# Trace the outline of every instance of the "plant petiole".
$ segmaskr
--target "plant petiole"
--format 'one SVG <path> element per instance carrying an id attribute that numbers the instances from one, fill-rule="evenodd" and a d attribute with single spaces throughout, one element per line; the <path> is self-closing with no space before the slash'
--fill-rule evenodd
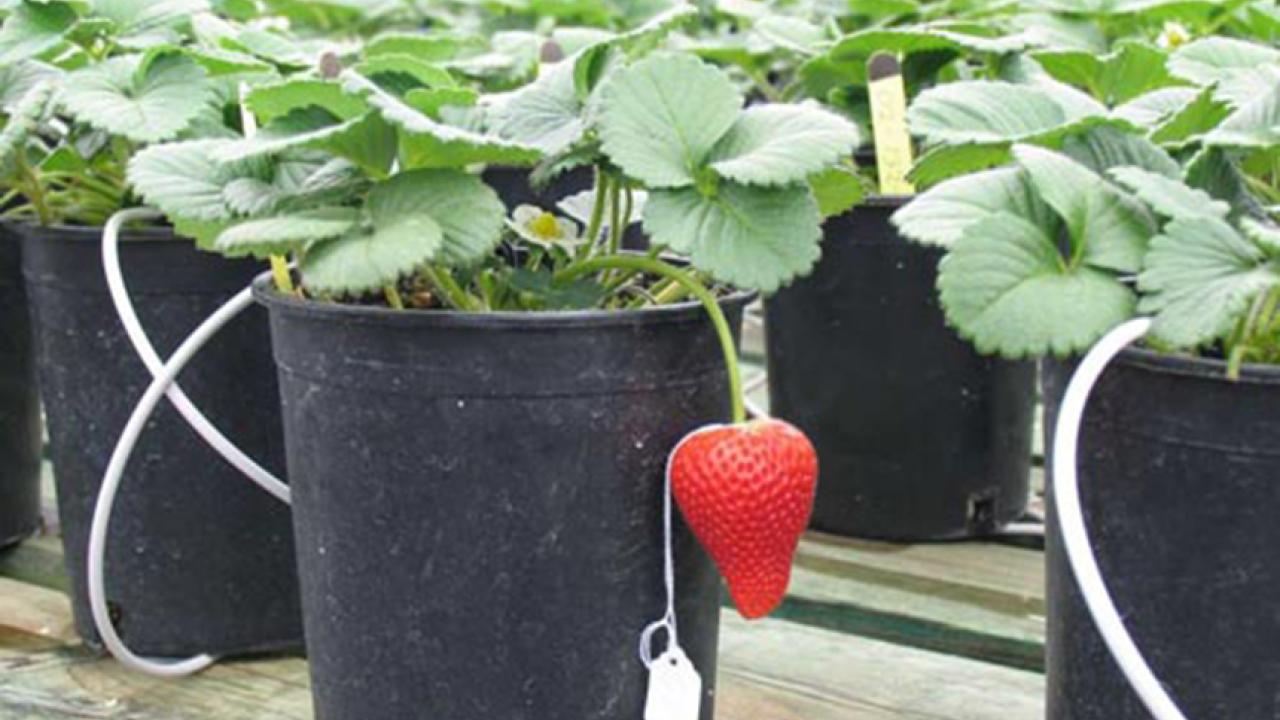
<path id="1" fill-rule="evenodd" d="M 554 275 L 554 282 L 563 283 L 593 273 L 608 269 L 631 270 L 659 276 L 671 280 L 700 301 L 713 323 L 723 352 L 729 383 L 732 423 L 737 424 L 745 423 L 746 417 L 736 344 L 729 324 L 717 300 L 710 291 L 683 271 L 660 260 L 647 257 L 623 255 L 609 255 L 592 258 L 572 265 Z"/>

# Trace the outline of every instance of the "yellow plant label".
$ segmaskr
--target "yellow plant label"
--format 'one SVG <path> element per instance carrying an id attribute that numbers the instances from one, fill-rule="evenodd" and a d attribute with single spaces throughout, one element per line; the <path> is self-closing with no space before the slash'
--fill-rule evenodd
<path id="1" fill-rule="evenodd" d="M 906 93 L 898 60 L 888 53 L 876 53 L 868 62 L 869 93 L 872 125 L 880 189 L 882 195 L 913 195 L 916 188 L 906 179 L 913 162 L 913 152 L 906 120 Z"/>

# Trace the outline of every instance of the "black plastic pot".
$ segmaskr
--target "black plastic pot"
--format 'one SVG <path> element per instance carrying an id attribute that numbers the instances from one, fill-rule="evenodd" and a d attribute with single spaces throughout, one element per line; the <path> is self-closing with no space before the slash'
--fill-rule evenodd
<path id="1" fill-rule="evenodd" d="M 283 399 L 308 650 L 318 717 L 333 720 L 448 718 L 502 718 L 506 720 L 606 720 L 641 717 L 648 676 L 637 655 L 641 629 L 664 613 L 662 499 L 665 456 L 685 432 L 728 416 L 727 378 L 713 328 L 697 304 L 639 312 L 505 313 L 403 312 L 289 300 L 259 284 L 257 298 L 269 307 Z M 706 683 L 702 719 L 713 717 L 720 588 L 715 568 L 686 529 L 677 522 L 675 548 L 681 641 Z M 725 302 L 736 329 L 746 297 Z"/>
<path id="2" fill-rule="evenodd" d="M 565 198 L 592 188 L 594 181 L 592 169 L 586 166 L 573 169 L 556 176 L 545 188 L 535 189 L 529 182 L 530 168 L 499 166 L 492 166 L 485 169 L 482 174 L 482 179 L 495 190 L 507 208 L 512 209 L 520 205 L 532 205 L 554 211 L 556 207 L 556 203 Z"/>
<path id="3" fill-rule="evenodd" d="M 989 533 L 1022 515 L 1028 501 L 1035 381 L 1035 365 L 982 357 L 948 327 L 935 295 L 936 270 L 942 251 L 908 242 L 898 235 L 888 219 L 904 200 L 897 198 L 873 198 L 866 204 L 826 222 L 822 258 L 814 272 L 765 301 L 771 411 L 805 430 L 817 448 L 821 469 L 812 527 L 843 535 L 900 540 L 941 540 Z"/>
<path id="4" fill-rule="evenodd" d="M 1080 442 L 1079 478 L 1086 523 L 1101 570 L 1125 623 L 1150 665 L 1189 718 L 1269 718 L 1277 713 L 1276 678 L 1280 676 L 1280 618 L 1271 601 L 1280 595 L 1280 570 L 1274 558 L 1280 535 L 1274 512 L 1280 505 L 1280 455 L 1275 448 L 1280 432 L 1280 368 L 1248 366 L 1239 382 L 1226 381 L 1224 363 L 1130 349 L 1119 356 L 1103 375 L 1090 398 Z M 1048 593 L 1048 717 L 1052 720 L 1146 720 L 1150 718 L 1107 651 L 1077 589 L 1061 541 L 1056 515 L 1051 512 L 1046 542 Z M 1050 448 L 1059 403 L 1073 368 L 1069 363 L 1045 362 L 1046 447 Z"/>
<path id="5" fill-rule="evenodd" d="M 168 404 L 160 404 L 134 454 L 116 504 L 106 556 L 107 595 L 123 638 L 136 651 L 150 655 L 241 654 L 300 647 L 301 624 L 288 509 L 231 468 L 195 434 Z M 130 345 L 110 302 L 100 261 L 100 230 L 93 228 L 41 228 L 22 226 L 23 268 L 34 321 L 67 565 L 71 577 L 77 629 L 86 640 L 96 644 L 85 585 L 88 532 L 101 478 L 122 429 L 151 378 Z M 282 477 L 283 447 L 278 396 L 265 314 L 256 309 L 230 324 L 181 375 L 181 386 L 215 424 L 250 455 Z M 122 263 L 140 319 L 162 356 L 167 356 L 206 316 L 250 282 L 259 269 L 252 262 L 232 262 L 201 252 L 163 230 L 125 233 L 120 246 Z"/>
<path id="6" fill-rule="evenodd" d="M 11 545 L 31 535 L 38 529 L 40 521 L 40 472 L 42 436 L 38 389 L 26 297 L 21 274 L 20 246 L 7 225 L 0 224 L 0 548 Z"/>

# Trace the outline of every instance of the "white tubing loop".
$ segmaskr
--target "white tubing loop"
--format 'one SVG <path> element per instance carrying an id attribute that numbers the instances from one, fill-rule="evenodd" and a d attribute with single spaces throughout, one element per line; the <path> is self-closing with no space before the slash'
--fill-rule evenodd
<path id="1" fill-rule="evenodd" d="M 1079 434 L 1089 395 L 1100 376 L 1112 359 L 1131 343 L 1144 336 L 1151 327 L 1151 319 L 1139 318 L 1118 326 L 1097 343 L 1084 358 L 1070 381 L 1060 407 L 1054 436 L 1053 495 L 1063 541 L 1072 571 L 1090 612 L 1111 654 L 1146 707 L 1157 720 L 1187 720 L 1145 660 L 1125 626 L 1104 581 L 1091 546 L 1084 520 L 1078 488 L 1077 459 Z"/>
<path id="2" fill-rule="evenodd" d="M 119 259 L 119 234 L 124 223 L 136 220 L 147 220 L 162 217 L 161 213 L 150 209 L 129 209 L 118 212 L 110 218 L 104 229 L 102 253 L 103 264 L 110 296 L 128 337 L 153 378 L 160 374 L 163 363 L 143 328 L 127 291 Z M 176 383 L 167 390 L 169 400 L 191 427 L 216 451 L 229 463 L 265 490 L 285 503 L 290 503 L 290 490 L 288 486 L 248 456 L 213 425 Z"/>
<path id="3" fill-rule="evenodd" d="M 183 368 L 220 329 L 253 304 L 251 289 L 247 287 L 221 307 L 195 330 L 161 368 L 132 414 L 111 457 L 100 489 L 91 524 L 88 552 L 88 578 L 90 606 L 95 624 L 105 646 L 122 664 L 133 670 L 164 677 L 179 677 L 197 672 L 210 666 L 216 659 L 210 655 L 201 655 L 183 660 L 165 660 L 144 658 L 133 653 L 116 633 L 105 597 L 104 566 L 105 548 L 113 506 L 124 470 L 149 417 Z"/>

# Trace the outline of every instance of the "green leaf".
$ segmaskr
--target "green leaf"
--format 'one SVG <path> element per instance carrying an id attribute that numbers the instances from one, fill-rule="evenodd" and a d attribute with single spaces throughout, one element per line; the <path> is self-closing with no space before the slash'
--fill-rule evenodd
<path id="1" fill-rule="evenodd" d="M 1112 116 L 1129 122 L 1137 126 L 1152 127 L 1156 126 L 1191 103 L 1202 91 L 1191 87 L 1170 87 L 1154 90 L 1134 98 L 1116 107 L 1112 112 Z"/>
<path id="2" fill-rule="evenodd" d="M 211 106 L 215 96 L 202 68 L 184 55 L 168 54 L 156 58 L 140 73 L 138 56 L 120 56 L 69 74 L 61 99 L 62 104 L 77 120 L 110 133 L 143 143 L 160 141 L 176 137 Z"/>
<path id="3" fill-rule="evenodd" d="M 511 165 L 526 165 L 534 163 L 542 156 L 537 148 L 489 134 L 484 134 L 453 126 L 437 121 L 380 88 L 371 81 L 356 73 L 349 71 L 343 75 L 347 91 L 363 98 L 378 110 L 385 120 L 402 131 L 401 144 L 401 165 L 409 169 L 431 167 L 464 167 L 471 164 L 488 163 Z"/>
<path id="4" fill-rule="evenodd" d="M 35 57 L 55 48 L 63 41 L 65 34 L 76 24 L 77 14 L 70 2 L 20 2 L 0 27 L 0 65 L 6 65 Z"/>
<path id="5" fill-rule="evenodd" d="M 383 177 L 388 173 L 396 157 L 397 141 L 395 130 L 375 111 L 347 120 L 342 120 L 321 107 L 311 106 L 292 111 L 271 121 L 252 137 L 224 145 L 216 151 L 216 159 L 222 162 L 233 162 L 249 158 L 274 155 L 293 150 L 308 149 L 323 150 L 347 159 L 370 172 L 375 177 Z"/>
<path id="6" fill-rule="evenodd" d="M 1204 136 L 1203 141 L 1206 145 L 1233 148 L 1268 148 L 1280 145 L 1280 86 L 1274 86 L 1230 114 L 1218 127 Z"/>
<path id="7" fill-rule="evenodd" d="M 272 255 L 284 255 L 299 249 L 313 242 L 342 236 L 350 231 L 359 220 L 359 211 L 353 208 L 339 207 L 327 207 L 242 222 L 231 226 L 222 232 L 215 241 L 214 246 L 217 251 L 230 257 L 250 256 L 265 260 Z"/>
<path id="8" fill-rule="evenodd" d="M 1238 71 L 1214 86 L 1214 98 L 1234 107 L 1241 107 L 1260 95 L 1270 91 L 1280 80 L 1280 65 L 1262 65 L 1252 68 Z"/>
<path id="9" fill-rule="evenodd" d="M 1153 229 L 1142 209 L 1098 175 L 1066 156 L 1037 147 L 1024 145 L 1013 148 L 1018 163 L 1025 171 L 1038 196 L 1054 210 L 1067 226 L 1073 255 L 1094 267 L 1123 272 L 1136 272 L 1139 268 Z"/>
<path id="10" fill-rule="evenodd" d="M 1162 119 L 1152 130 L 1149 135 L 1153 142 L 1176 147 L 1180 147 L 1194 141 L 1220 124 L 1231 113 L 1228 105 L 1215 99 L 1212 87 L 1206 87 L 1197 94 L 1187 103 Z"/>
<path id="11" fill-rule="evenodd" d="M 314 64 L 316 56 L 292 39 L 268 30 L 249 27 L 239 30 L 234 38 L 223 38 L 220 42 L 224 48 L 249 54 L 283 67 L 304 68 Z"/>
<path id="12" fill-rule="evenodd" d="M 584 107 L 575 89 L 574 76 L 575 63 L 567 59 L 551 67 L 532 83 L 507 95 L 492 99 L 489 117 L 490 128 L 502 137 L 538 148 L 548 155 L 555 155 L 565 151 L 582 137 L 585 127 L 583 116 Z"/>
<path id="13" fill-rule="evenodd" d="M 1012 159 L 1010 143 L 962 143 L 951 145 L 939 145 L 931 149 L 916 160 L 908 175 L 908 179 L 919 188 L 928 188 L 950 178 L 968 174 L 1005 164 Z"/>
<path id="14" fill-rule="evenodd" d="M 344 92 L 341 85 L 335 82 L 316 79 L 294 79 L 279 83 L 255 87 L 245 96 L 245 103 L 261 123 L 269 123 L 296 110 L 316 106 L 326 110 L 342 120 L 348 120 L 364 115 L 370 108 L 362 100 Z"/>
<path id="15" fill-rule="evenodd" d="M 126 47 L 137 48 L 179 41 L 179 36 L 173 29 L 189 23 L 193 16 L 211 11 L 209 4 L 206 0 L 95 0 L 93 10 L 96 16 L 110 20 L 114 24 L 118 43 Z"/>
<path id="16" fill-rule="evenodd" d="M 401 96 L 413 89 L 424 88 L 440 88 L 455 87 L 457 83 L 449 72 L 442 68 L 407 55 L 385 54 L 368 59 L 356 66 L 355 71 L 378 84 L 392 94 Z"/>
<path id="17" fill-rule="evenodd" d="M 628 58 L 637 58 L 656 49 L 672 31 L 698 17 L 698 9 L 687 2 L 674 3 L 669 9 L 656 14 L 609 41 L 611 46 L 621 49 Z"/>
<path id="18" fill-rule="evenodd" d="M 831 167 L 809 177 L 809 184 L 822 217 L 827 218 L 842 214 L 854 207 L 862 200 L 865 194 L 862 181 L 854 171 L 841 167 Z"/>
<path id="19" fill-rule="evenodd" d="M 1109 54 L 1100 56 L 1088 51 L 1076 50 L 1046 51 L 1034 53 L 1033 57 L 1051 76 L 1061 81 L 1086 90 L 1097 99 L 1109 105 L 1124 103 L 1149 91 L 1174 84 L 1175 79 L 1166 68 L 1166 56 L 1160 49 L 1138 41 L 1127 41 L 1119 44 L 1118 49 Z"/>
<path id="20" fill-rule="evenodd" d="M 807 273 L 820 255 L 819 243 L 821 238 L 819 210 L 806 185 L 782 189 L 763 189 L 727 182 L 721 184 L 716 197 L 708 198 L 694 189 L 651 191 L 643 213 L 644 227 L 653 242 L 689 256 L 693 265 L 720 280 L 738 287 L 771 293 L 797 276 Z"/>
<path id="21" fill-rule="evenodd" d="M 453 267 L 468 266 L 490 255 L 501 240 L 506 214 L 506 208 L 496 193 L 476 175 L 452 170 L 423 170 L 410 173 L 421 178 L 422 187 L 431 187 L 429 192 L 424 191 L 417 200 L 417 209 L 430 215 L 438 224 L 442 231 L 443 245 L 438 259 Z"/>
<path id="22" fill-rule="evenodd" d="M 9 120 L 0 131 L 0 165 L 6 165 L 24 151 L 28 139 L 36 130 L 49 113 L 56 91 L 56 86 L 52 80 L 40 80 L 25 93 L 15 105 Z"/>
<path id="23" fill-rule="evenodd" d="M 1014 27 L 1020 30 L 1032 47 L 1040 47 L 1056 49 L 1083 50 L 1101 54 L 1108 50 L 1108 41 L 1102 29 L 1086 18 L 1047 13 L 1024 12 L 1010 19 Z"/>
<path id="24" fill-rule="evenodd" d="M 774 14 L 762 17 L 753 24 L 753 32 L 771 45 L 805 56 L 812 56 L 817 54 L 829 43 L 829 39 L 821 27 L 801 19 Z"/>
<path id="25" fill-rule="evenodd" d="M 1174 219 L 1202 217 L 1206 216 L 1224 218 L 1228 215 L 1230 208 L 1226 203 L 1213 199 L 1205 192 L 1188 186 L 1179 180 L 1136 167 L 1117 167 L 1110 170 L 1110 175 L 1128 189 L 1160 215 Z"/>
<path id="26" fill-rule="evenodd" d="M 13 113 L 18 104 L 27 93 L 42 81 L 58 82 L 64 75 L 59 68 L 37 61 L 25 61 L 18 63 L 0 67 L 0 113 L 8 115 Z"/>
<path id="27" fill-rule="evenodd" d="M 254 174 L 229 180 L 222 189 L 223 201 L 235 216 L 256 216 L 276 211 L 293 203 L 318 200 L 319 190 L 309 187 L 309 183 L 326 167 L 317 157 L 300 154 L 292 154 L 278 158 L 272 163 L 251 163 L 247 165 Z M 316 203 L 311 203 L 307 207 L 314 207 Z"/>
<path id="28" fill-rule="evenodd" d="M 603 286 L 590 278 L 582 278 L 565 283 L 557 284 L 553 282 L 554 276 L 550 270 L 542 270 L 534 271 L 523 268 L 515 268 L 510 275 L 510 287 L 523 295 L 531 296 L 534 305 L 540 309 L 563 310 L 588 309 L 594 307 L 608 295 Z"/>
<path id="29" fill-rule="evenodd" d="M 1016 85 L 1000 82 L 974 81 L 942 85 L 925 91 L 910 106 L 908 117 L 912 132 L 925 136 L 930 143 L 992 143 L 1029 141 L 1052 132 L 1090 115 L 1105 116 L 1106 110 L 1101 105 L 1083 106 L 1068 94 L 1037 86 Z"/>
<path id="30" fill-rule="evenodd" d="M 224 189 L 237 178 L 270 179 L 270 172 L 260 163 L 249 162 L 228 164 L 217 163 L 213 156 L 229 142 L 222 140 L 197 140 L 151 146 L 138 152 L 128 165 L 128 179 L 135 192 L 147 202 L 171 217 L 203 222 L 222 221 L 232 218 L 234 213 L 224 199 Z"/>
<path id="31" fill-rule="evenodd" d="M 1092 128 L 1082 133 L 1070 135 L 1063 139 L 1061 152 L 1096 173 L 1102 174 L 1112 167 L 1134 166 L 1153 171 L 1172 178 L 1181 177 L 1181 167 L 1168 154 L 1144 137 L 1103 125 Z"/>
<path id="32" fill-rule="evenodd" d="M 301 268 L 304 284 L 314 292 L 339 295 L 357 295 L 391 284 L 433 259 L 440 251 L 444 243 L 442 228 L 436 220 L 421 208 L 422 199 L 431 195 L 436 190 L 433 173 L 405 172 L 377 185 L 371 190 L 367 203 L 368 223 L 340 237 L 321 241 L 313 245 L 304 257 Z"/>
<path id="33" fill-rule="evenodd" d="M 1212 197 L 1225 202 L 1231 209 L 1233 217 L 1244 214 L 1262 218 L 1265 213 L 1258 200 L 1249 189 L 1246 177 L 1236 162 L 1222 148 L 1204 148 L 1188 161 L 1185 172 L 1185 181 L 1190 186 L 1204 191 Z"/>
<path id="34" fill-rule="evenodd" d="M 1228 80 L 1237 72 L 1280 62 L 1280 51 L 1267 46 L 1231 38 L 1215 36 L 1196 40 L 1175 50 L 1169 59 L 1169 70 L 1176 76 L 1198 85 L 1208 85 Z"/>
<path id="35" fill-rule="evenodd" d="M 1217 218 L 1198 217 L 1174 220 L 1153 240 L 1144 271 L 1139 277 L 1139 286 L 1145 293 L 1139 309 L 1143 312 L 1156 314 L 1152 330 L 1157 338 L 1178 348 L 1193 348 L 1207 344 L 1226 335 L 1258 294 L 1276 285 L 1280 278 L 1270 266 L 1265 264 L 1266 256 L 1258 247 L 1239 235 L 1230 225 Z"/>
<path id="36" fill-rule="evenodd" d="M 864 61 L 876 52 L 889 52 L 904 56 L 917 53 L 947 51 L 959 53 L 1006 54 L 1019 52 L 1027 48 L 1029 41 L 1027 37 L 1017 35 L 997 37 L 968 32 L 958 32 L 954 29 L 923 25 L 892 28 L 876 28 L 859 31 L 845 36 L 830 50 L 829 56 L 837 62 Z M 968 30 L 977 30 L 973 27 L 964 27 Z"/>
<path id="37" fill-rule="evenodd" d="M 742 98 L 727 77 L 720 71 L 690 56 L 655 53 L 630 67 L 615 72 L 602 89 L 599 129 L 605 153 L 629 175 L 653 188 L 684 187 L 691 185 L 712 149 L 737 120 L 742 106 Z"/>
<path id="38" fill-rule="evenodd" d="M 404 102 L 411 107 L 418 110 L 433 119 L 440 120 L 446 108 L 467 108 L 475 106 L 479 98 L 479 93 L 469 88 L 452 87 L 433 89 L 412 89 L 404 97 Z"/>
<path id="39" fill-rule="evenodd" d="M 408 56 L 427 63 L 447 61 L 456 57 L 462 48 L 482 44 L 478 39 L 471 43 L 465 38 L 439 34 L 433 35 L 398 33 L 389 33 L 371 40 L 364 49 L 366 57 L 373 58 L 385 55 L 397 55 Z"/>
<path id="40" fill-rule="evenodd" d="M 916 197 L 893 215 L 893 222 L 903 236 L 924 244 L 950 246 L 960 239 L 970 227 L 996 214 L 1018 217 L 1040 228 L 1056 228 L 1056 222 L 1052 211 L 1037 195 L 1023 172 L 1015 168 L 1007 167 L 951 179 Z"/>
<path id="41" fill-rule="evenodd" d="M 496 84 L 507 87 L 526 83 L 538 67 L 543 38 L 533 31 L 500 31 L 490 37 L 491 52 L 478 55 L 467 55 L 444 63 L 444 67 L 470 77 L 488 81 L 491 86 Z"/>
<path id="42" fill-rule="evenodd" d="M 199 221 L 179 217 L 175 218 L 170 217 L 176 235 L 194 240 L 197 248 L 210 252 L 216 252 L 214 245 L 217 238 L 231 223 L 231 221 Z"/>
<path id="43" fill-rule="evenodd" d="M 1102 335 L 1132 316 L 1135 301 L 1132 291 L 1108 274 L 1083 265 L 1069 270 L 1050 236 L 1042 229 L 1013 214 L 997 213 L 969 227 L 940 265 L 938 289 L 949 322 L 982 353 L 996 353 L 1014 359 L 1054 354 L 1062 356 L 1087 350 Z"/>
<path id="44" fill-rule="evenodd" d="M 229 50 L 211 47 L 186 47 L 181 50 L 200 65 L 210 77 L 219 77 L 233 75 L 274 72 L 274 66 L 250 55 Z"/>
<path id="45" fill-rule="evenodd" d="M 1240 226 L 1246 236 L 1255 243 L 1270 257 L 1274 259 L 1280 256 L 1280 229 L 1272 224 L 1265 224 L 1250 218 L 1242 218 Z"/>
<path id="46" fill-rule="evenodd" d="M 798 182 L 843 158 L 847 158 L 860 143 L 858 131 L 853 124 L 834 114 L 812 105 L 788 105 L 754 105 L 741 112 L 735 123 L 713 148 L 708 159 L 709 165 L 722 177 L 751 185 L 782 185 Z"/>

